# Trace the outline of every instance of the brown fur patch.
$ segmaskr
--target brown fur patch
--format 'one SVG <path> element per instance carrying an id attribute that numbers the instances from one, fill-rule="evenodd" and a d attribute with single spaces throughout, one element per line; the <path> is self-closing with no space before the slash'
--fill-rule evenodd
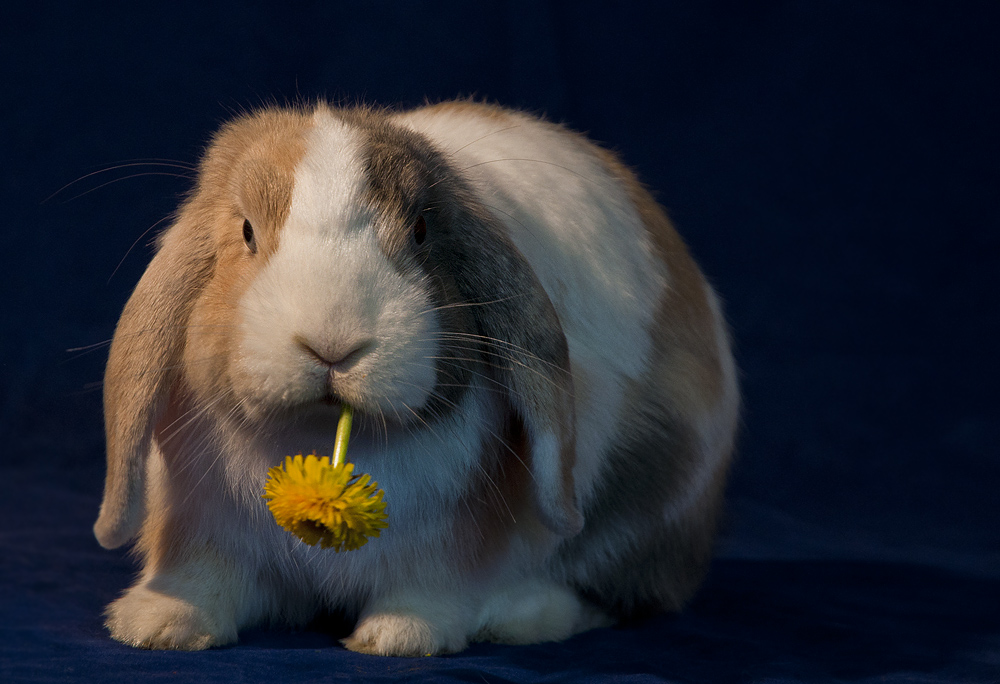
<path id="1" fill-rule="evenodd" d="M 552 568 L 585 596 L 609 612 L 624 616 L 681 608 L 697 588 L 708 568 L 730 455 L 725 452 L 710 481 L 693 505 L 669 522 L 663 518 L 666 506 L 685 497 L 706 457 L 695 421 L 713 414 L 726 391 L 724 373 L 708 285 L 668 217 L 635 175 L 612 153 L 567 130 L 563 130 L 592 151 L 623 185 L 667 271 L 667 286 L 657 307 L 652 330 L 653 348 L 646 375 L 627 389 L 618 435 L 607 455 L 600 487 L 584 513 L 588 524 L 580 536 L 564 545 Z M 607 549 L 608 557 L 593 549 Z"/>
<path id="2" fill-rule="evenodd" d="M 105 378 L 105 414 L 108 462 L 105 497 L 95 531 L 101 543 L 114 547 L 123 543 L 134 533 L 142 511 L 144 473 L 154 426 L 183 365 L 187 382 L 205 401 L 224 395 L 227 352 L 236 329 L 235 302 L 271 249 L 276 246 L 278 230 L 289 212 L 295 166 L 305 150 L 302 134 L 308 126 L 308 113 L 286 110 L 267 110 L 232 121 L 215 136 L 202 162 L 198 184 L 180 210 L 175 224 L 158 238 L 158 250 L 122 313 L 111 347 Z M 251 219 L 264 252 L 252 256 L 243 241 L 243 219 Z"/>
<path id="3" fill-rule="evenodd" d="M 201 178 L 189 208 L 211 218 L 213 233 L 220 247 L 243 243 L 241 228 L 244 217 L 252 222 L 262 249 L 273 253 L 278 241 L 278 232 L 289 214 L 295 169 L 305 152 L 305 133 L 311 125 L 311 113 L 297 110 L 264 110 L 229 123 L 215 136 L 202 164 Z M 229 230 L 235 222 L 237 230 Z"/>
<path id="4" fill-rule="evenodd" d="M 201 180 L 184 212 L 209 231 L 215 254 L 215 268 L 211 278 L 195 301 L 188 327 L 185 354 L 186 380 L 202 401 L 212 401 L 229 388 L 228 365 L 238 325 L 236 304 L 255 276 L 279 246 L 281 229 L 290 211 L 295 169 L 305 152 L 305 134 L 311 124 L 310 113 L 294 110 L 266 110 L 228 123 L 215 137 L 202 164 Z M 257 254 L 252 254 L 243 240 L 243 220 L 250 220 L 257 244 Z"/>
<path id="5" fill-rule="evenodd" d="M 656 371 L 665 375 L 662 382 L 674 389 L 676 409 L 689 408 L 691 416 L 707 412 L 723 397 L 723 373 L 715 329 L 714 315 L 710 305 L 707 282 L 692 258 L 684 242 L 661 207 L 631 171 L 611 152 L 598 148 L 602 160 L 625 187 L 668 271 L 668 287 L 658 308 L 652 335 L 661 351 L 655 365 Z"/>
<path id="6" fill-rule="evenodd" d="M 187 546 L 183 537 L 183 527 L 176 518 L 176 512 L 173 508 L 177 501 L 193 496 L 195 504 L 201 500 L 200 491 L 181 492 L 175 480 L 176 472 L 192 471 L 200 481 L 202 473 L 187 467 L 173 455 L 184 452 L 196 439 L 196 429 L 190 424 L 191 406 L 182 399 L 179 388 L 175 386 L 172 390 L 153 432 L 158 443 L 166 442 L 166 446 L 160 449 L 160 455 L 163 460 L 152 474 L 150 486 L 146 489 L 146 502 L 147 514 L 142 533 L 134 549 L 144 558 L 146 570 L 155 571 L 183 562 Z"/>

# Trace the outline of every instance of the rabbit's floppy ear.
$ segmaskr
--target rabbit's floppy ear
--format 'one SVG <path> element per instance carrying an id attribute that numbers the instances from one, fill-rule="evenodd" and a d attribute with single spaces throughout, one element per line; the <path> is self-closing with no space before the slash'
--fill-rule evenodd
<path id="1" fill-rule="evenodd" d="M 504 387 L 514 410 L 525 426 L 536 509 L 544 525 L 560 535 L 571 536 L 583 529 L 583 517 L 576 500 L 573 473 L 575 458 L 575 416 L 572 377 L 566 340 L 555 309 L 530 265 L 499 224 L 494 222 L 484 213 L 470 218 L 455 265 L 457 285 L 465 300 L 476 305 L 470 308 L 487 350 L 491 376 Z"/>
<path id="2" fill-rule="evenodd" d="M 188 319 L 194 300 L 211 273 L 214 254 L 206 231 L 200 229 L 192 211 L 182 212 L 176 223 L 161 236 L 158 250 L 125 306 L 111 344 L 104 382 L 104 399 L 107 463 L 104 498 L 93 530 L 97 539 L 104 548 L 117 548 L 135 537 L 144 516 L 144 477 L 154 427 L 166 403 L 173 380 L 179 370 Z"/>

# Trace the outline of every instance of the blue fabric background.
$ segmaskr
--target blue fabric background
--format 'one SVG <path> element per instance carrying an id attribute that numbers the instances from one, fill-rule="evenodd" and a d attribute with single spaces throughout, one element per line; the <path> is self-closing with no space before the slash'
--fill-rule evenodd
<path id="1" fill-rule="evenodd" d="M 999 51 L 991 2 L 896 1 L 632 3 L 508 1 L 328 3 L 286 2 L 57 3 L 44 0 L 0 8 L 3 323 L 0 338 L 0 681 L 637 681 L 1000 682 L 1000 402 L 997 397 L 1000 234 Z M 684 614 L 592 632 L 562 643 L 519 648 L 477 644 L 460 655 L 428 659 L 381 659 L 349 654 L 335 642 L 350 627 L 330 621 L 301 632 L 253 629 L 234 647 L 193 654 L 136 651 L 110 641 L 101 625 L 101 608 L 127 586 L 136 568 L 125 551 L 102 551 L 91 535 L 104 477 L 100 385 L 106 346 L 121 308 L 150 256 L 148 242 L 190 182 L 169 167 L 121 166 L 139 158 L 195 161 L 210 132 L 231 113 L 260 104 L 318 98 L 406 105 L 470 94 L 545 113 L 617 149 L 656 192 L 727 302 L 743 373 L 746 413 L 725 528 L 707 585 Z"/>

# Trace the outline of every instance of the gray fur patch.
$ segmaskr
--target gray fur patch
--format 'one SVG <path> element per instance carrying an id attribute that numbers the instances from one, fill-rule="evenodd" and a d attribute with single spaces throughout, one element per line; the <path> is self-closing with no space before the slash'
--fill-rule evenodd
<path id="1" fill-rule="evenodd" d="M 608 454 L 599 490 L 585 510 L 586 526 L 581 534 L 563 544 L 553 564 L 555 574 L 603 609 L 620 617 L 635 617 L 659 612 L 680 610 L 700 584 L 709 565 L 724 481 L 725 468 L 718 474 L 709 491 L 693 509 L 669 524 L 664 518 L 665 503 L 682 495 L 690 480 L 690 470 L 701 458 L 696 433 L 681 419 L 674 418 L 667 407 L 646 405 L 646 410 L 623 427 L 616 445 Z M 597 549 L 615 549 L 610 556 L 593 552 Z"/>
<path id="2" fill-rule="evenodd" d="M 362 132 L 366 182 L 363 200 L 374 215 L 380 246 L 399 272 L 428 287 L 442 331 L 439 341 L 441 353 L 435 364 L 437 379 L 435 390 L 419 418 L 430 421 L 452 411 L 473 378 L 483 386 L 503 394 L 520 420 L 536 435 L 551 434 L 558 440 L 558 452 L 536 461 L 533 468 L 539 514 L 546 524 L 563 534 L 575 532 L 580 519 L 573 497 L 572 475 L 575 427 L 572 405 L 572 385 L 567 344 L 557 314 L 530 265 L 510 239 L 504 225 L 488 212 L 467 182 L 440 151 L 420 134 L 393 124 L 383 112 L 361 109 L 337 113 Z M 414 241 L 412 223 L 420 215 L 426 220 L 426 240 Z M 558 457 L 558 465 L 546 462 Z"/>
<path id="3" fill-rule="evenodd" d="M 359 129 L 364 137 L 363 161 L 367 183 L 362 200 L 378 219 L 376 228 L 383 251 L 401 273 L 421 279 L 429 289 L 443 332 L 440 342 L 443 358 L 436 361 L 437 383 L 433 397 L 421 417 L 426 419 L 446 415 L 459 400 L 472 375 L 513 390 L 497 376 L 509 373 L 512 368 L 540 366 L 544 375 L 559 374 L 568 382 L 568 351 L 557 317 L 531 269 L 506 235 L 505 228 L 491 216 L 447 158 L 421 135 L 393 124 L 384 111 L 364 108 L 337 110 L 335 114 Z M 411 232 L 413 221 L 422 214 L 427 222 L 427 239 L 422 245 L 413 244 Z"/>

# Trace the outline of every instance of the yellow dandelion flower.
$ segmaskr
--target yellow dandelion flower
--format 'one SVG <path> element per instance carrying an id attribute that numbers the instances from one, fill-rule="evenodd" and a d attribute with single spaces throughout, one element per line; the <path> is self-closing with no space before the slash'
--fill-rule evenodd
<path id="1" fill-rule="evenodd" d="M 345 403 L 338 429 L 333 459 L 314 455 L 287 457 L 283 464 L 270 469 L 263 496 L 277 523 L 306 543 L 340 551 L 360 548 L 372 537 L 379 537 L 380 530 L 388 528 L 383 493 L 367 474 L 353 475 L 353 466 L 344 459 L 353 413 Z"/>

